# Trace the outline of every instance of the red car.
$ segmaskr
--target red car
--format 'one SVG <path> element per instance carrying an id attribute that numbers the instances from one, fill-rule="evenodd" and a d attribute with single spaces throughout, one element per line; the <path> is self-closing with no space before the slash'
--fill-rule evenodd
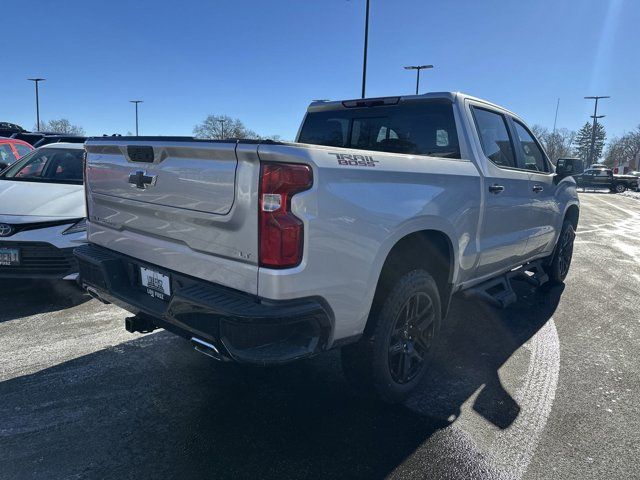
<path id="1" fill-rule="evenodd" d="M 0 138 L 0 170 L 5 168 L 27 153 L 31 152 L 35 148 L 26 142 L 21 140 L 9 138 Z"/>

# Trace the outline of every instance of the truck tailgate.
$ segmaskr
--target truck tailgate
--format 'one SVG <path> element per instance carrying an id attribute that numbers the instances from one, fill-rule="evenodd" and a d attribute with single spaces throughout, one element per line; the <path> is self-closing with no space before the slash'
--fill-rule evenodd
<path id="1" fill-rule="evenodd" d="M 253 293 L 257 290 L 257 206 L 259 163 L 256 144 L 155 137 L 106 137 L 87 140 L 86 186 L 88 201 L 89 241 L 149 263 Z"/>
<path id="2" fill-rule="evenodd" d="M 235 154 L 235 143 L 211 143 L 172 145 L 160 145 L 156 142 L 155 146 L 142 144 L 138 145 L 130 144 L 103 148 L 100 156 L 92 155 L 89 181 L 92 192 L 152 204 L 223 215 L 229 213 L 234 200 L 234 187 L 237 162 Z M 136 184 L 138 170 L 150 178 L 147 183 Z M 96 149 L 92 148 L 91 153 L 97 153 Z"/>

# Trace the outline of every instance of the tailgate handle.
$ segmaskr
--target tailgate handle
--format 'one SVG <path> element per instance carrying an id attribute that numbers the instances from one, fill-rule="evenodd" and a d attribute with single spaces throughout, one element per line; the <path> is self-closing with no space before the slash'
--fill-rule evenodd
<path id="1" fill-rule="evenodd" d="M 127 148 L 127 154 L 130 161 L 135 162 L 149 163 L 153 163 L 154 159 L 154 152 L 153 147 L 149 146 L 140 146 L 128 145 Z"/>

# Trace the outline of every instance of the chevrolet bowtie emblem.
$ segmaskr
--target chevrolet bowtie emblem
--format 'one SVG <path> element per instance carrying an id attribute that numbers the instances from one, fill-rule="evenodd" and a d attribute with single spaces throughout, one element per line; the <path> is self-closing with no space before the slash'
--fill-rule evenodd
<path id="1" fill-rule="evenodd" d="M 134 186 L 139 189 L 146 189 L 150 187 L 155 185 L 157 177 L 154 175 L 147 175 L 146 171 L 140 170 L 131 173 L 129 176 L 128 182 Z"/>

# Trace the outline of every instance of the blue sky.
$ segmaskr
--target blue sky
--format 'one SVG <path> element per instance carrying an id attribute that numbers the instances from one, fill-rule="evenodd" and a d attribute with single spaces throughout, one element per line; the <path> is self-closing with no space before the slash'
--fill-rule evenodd
<path id="1" fill-rule="evenodd" d="M 156 0 L 64 1 L 33 0 L 3 3 L 0 91 L 0 120 L 16 122 L 30 129 L 35 123 L 34 92 L 26 77 L 41 76 L 48 79 L 41 86 L 41 119 L 66 118 L 93 134 L 134 131 L 134 107 L 128 100 L 140 97 L 140 133 L 148 135 L 190 135 L 194 126 L 209 114 L 224 114 L 239 118 L 250 128 L 263 135 L 277 134 L 292 140 L 309 101 L 320 98 L 339 99 L 359 98 L 361 85 L 364 0 L 258 0 L 176 1 Z M 592 103 L 582 100 L 585 95 L 612 95 L 600 106 L 610 137 L 640 125 L 640 0 L 371 0 L 369 59 L 367 96 L 410 94 L 415 87 L 414 73 L 402 69 L 403 64 L 432 63 L 436 68 L 423 74 L 422 91 L 460 90 L 502 104 L 524 117 L 528 123 L 552 127 L 557 97 L 561 99 L 557 126 L 578 129 L 592 112 Z"/>

